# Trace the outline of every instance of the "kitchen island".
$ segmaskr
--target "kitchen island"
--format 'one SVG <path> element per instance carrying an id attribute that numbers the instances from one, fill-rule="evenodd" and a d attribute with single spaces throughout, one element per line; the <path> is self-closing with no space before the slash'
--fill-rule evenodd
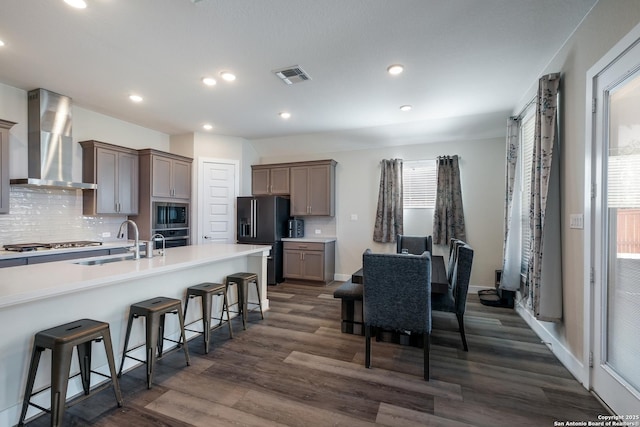
<path id="1" fill-rule="evenodd" d="M 38 331 L 82 318 L 89 318 L 110 323 L 115 359 L 120 361 L 130 304 L 158 296 L 183 299 L 186 287 L 206 281 L 223 283 L 226 275 L 242 271 L 257 273 L 263 309 L 269 308 L 266 293 L 266 261 L 271 246 L 258 245 L 206 244 L 167 249 L 164 256 L 157 255 L 153 257 L 91 265 L 78 264 L 79 260 L 64 261 L 0 269 L 0 327 L 2 339 L 0 343 L 0 376 L 3 380 L 0 389 L 0 425 L 14 425 L 18 420 L 34 336 Z M 49 384 L 50 352 L 46 352 L 41 360 L 34 391 Z M 96 347 L 93 364 L 101 372 L 107 372 L 105 353 Z M 131 347 L 144 342 L 144 331 L 141 320 L 132 331 Z M 69 382 L 69 397 L 81 391 L 81 386 L 76 378 Z M 176 334 L 177 324 L 170 316 L 167 320 L 167 334 Z M 198 319 L 199 301 L 189 311 L 187 321 Z M 131 368 L 136 363 L 128 359 L 124 370 Z M 48 402 L 49 393 L 41 393 L 42 402 Z M 79 370 L 74 355 L 72 374 Z M 31 407 L 28 417 L 36 412 Z M 231 303 L 235 301 L 235 295 L 230 295 Z M 249 294 L 250 301 L 258 296 Z M 103 378 L 91 378 L 97 382 Z M 139 358 L 144 359 L 144 350 Z"/>

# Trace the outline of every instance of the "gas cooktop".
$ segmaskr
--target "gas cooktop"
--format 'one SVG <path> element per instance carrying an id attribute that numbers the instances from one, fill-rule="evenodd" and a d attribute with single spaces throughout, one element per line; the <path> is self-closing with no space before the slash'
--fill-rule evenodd
<path id="1" fill-rule="evenodd" d="M 71 248 L 94 246 L 98 246 L 102 245 L 102 242 L 92 241 L 70 241 L 68 242 L 40 243 L 31 243 L 9 244 L 3 246 L 4 249 L 8 251 L 21 252 L 35 251 L 41 249 L 48 249 Z"/>

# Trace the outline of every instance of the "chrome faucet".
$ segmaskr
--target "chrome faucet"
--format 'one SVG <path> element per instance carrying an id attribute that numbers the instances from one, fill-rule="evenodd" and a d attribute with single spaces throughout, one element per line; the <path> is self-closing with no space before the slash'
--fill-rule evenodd
<path id="1" fill-rule="evenodd" d="M 161 239 L 162 241 L 162 250 L 161 255 L 165 256 L 165 236 L 159 233 L 155 233 L 157 234 L 152 235 L 150 240 L 153 242 L 157 241 L 155 240 L 157 239 Z"/>
<path id="2" fill-rule="evenodd" d="M 135 234 L 134 233 L 135 239 L 135 245 L 133 250 L 134 252 L 134 259 L 140 259 L 139 236 L 139 231 L 137 225 L 134 221 L 130 220 L 125 220 L 120 226 L 117 238 L 124 238 L 124 231 L 127 224 L 131 224 L 133 227 Z"/>

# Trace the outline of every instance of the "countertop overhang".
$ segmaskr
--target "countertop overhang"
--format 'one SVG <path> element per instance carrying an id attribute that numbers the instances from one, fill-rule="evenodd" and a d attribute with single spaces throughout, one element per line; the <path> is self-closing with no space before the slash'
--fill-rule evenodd
<path id="1" fill-rule="evenodd" d="M 152 258 L 142 258 L 138 260 L 126 260 L 99 265 L 85 265 L 77 264 L 81 259 L 12 267 L 0 269 L 0 308 L 16 305 L 51 297 L 77 292 L 88 289 L 160 274 L 244 256 L 267 256 L 272 247 L 267 245 L 206 244 L 179 247 L 166 249 L 165 256 L 156 255 Z M 105 257 L 118 257 L 122 255 L 114 255 Z"/>
<path id="2" fill-rule="evenodd" d="M 305 237 L 301 238 L 282 238 L 281 240 L 284 242 L 290 242 L 311 243 L 328 243 L 336 241 L 336 237 L 314 237 L 316 238 L 308 237 Z"/>

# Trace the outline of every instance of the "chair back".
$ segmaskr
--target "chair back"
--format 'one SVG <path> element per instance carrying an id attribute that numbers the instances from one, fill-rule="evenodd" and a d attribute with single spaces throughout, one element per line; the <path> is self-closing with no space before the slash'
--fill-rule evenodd
<path id="1" fill-rule="evenodd" d="M 452 276 L 452 289 L 455 305 L 455 312 L 458 314 L 462 314 L 465 312 L 466 302 L 468 291 L 474 251 L 469 245 L 463 244 L 457 248 L 456 262 Z"/>
<path id="2" fill-rule="evenodd" d="M 363 255 L 363 284 L 364 324 L 399 331 L 411 331 L 417 333 L 431 333 L 431 258 L 430 253 L 425 251 L 421 255 L 403 254 L 382 254 L 372 253 L 368 248 Z"/>
<path id="3" fill-rule="evenodd" d="M 449 246 L 449 258 L 448 262 L 447 275 L 448 283 L 451 284 L 456 261 L 458 247 L 464 245 L 465 243 L 459 239 L 451 238 Z"/>
<path id="4" fill-rule="evenodd" d="M 426 251 L 432 254 L 432 236 L 412 236 L 402 235 L 398 234 L 396 239 L 397 245 L 397 253 L 402 253 L 403 249 L 407 250 L 409 254 L 419 255 Z"/>

